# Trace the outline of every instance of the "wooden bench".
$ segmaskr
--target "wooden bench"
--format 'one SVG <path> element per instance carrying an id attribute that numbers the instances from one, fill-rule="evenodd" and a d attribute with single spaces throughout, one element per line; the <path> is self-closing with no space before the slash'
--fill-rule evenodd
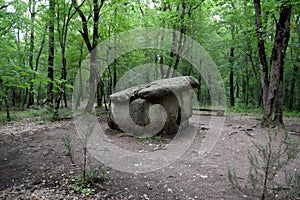
<path id="1" fill-rule="evenodd" d="M 193 114 L 198 115 L 208 116 L 212 116 L 212 113 L 216 113 L 216 116 L 224 116 L 225 112 L 225 110 L 221 109 L 217 109 L 201 108 L 192 108 L 193 112 Z M 197 111 L 201 111 L 206 112 L 206 113 L 194 112 Z M 210 113 L 207 113 L 208 111 Z"/>

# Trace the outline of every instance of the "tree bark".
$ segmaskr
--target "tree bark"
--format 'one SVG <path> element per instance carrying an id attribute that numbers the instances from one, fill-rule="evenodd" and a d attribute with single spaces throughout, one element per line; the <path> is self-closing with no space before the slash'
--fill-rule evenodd
<path id="1" fill-rule="evenodd" d="M 16 94 L 15 87 L 13 86 L 11 87 L 12 93 L 12 107 L 15 108 L 16 106 Z"/>
<path id="2" fill-rule="evenodd" d="M 4 95 L 4 99 L 6 110 L 6 116 L 8 121 L 12 120 L 11 119 L 9 107 L 8 101 L 6 93 Z"/>
<path id="3" fill-rule="evenodd" d="M 233 61 L 234 57 L 234 49 L 235 48 L 231 47 L 230 52 L 230 72 L 229 77 L 230 93 L 230 106 L 233 107 L 234 107 L 235 103 L 234 94 L 234 75 L 233 71 L 234 59 Z"/>
<path id="4" fill-rule="evenodd" d="M 180 21 L 180 25 L 179 32 L 180 30 L 179 41 L 177 47 L 177 49 L 176 58 L 172 75 L 172 77 L 176 77 L 177 75 L 177 73 L 183 50 L 185 46 L 186 40 L 186 28 L 184 23 L 184 19 L 186 14 L 186 7 L 185 0 L 182 0 L 181 3 L 181 12 Z"/>
<path id="5" fill-rule="evenodd" d="M 0 77 L 0 85 L 1 91 L 0 95 L 2 96 L 0 96 L 2 99 L 0 101 L 0 111 L 1 113 L 2 109 L 3 104 L 2 104 L 4 97 L 4 95 L 3 90 L 4 92 L 3 86 L 3 82 L 1 76 Z"/>
<path id="6" fill-rule="evenodd" d="M 275 117 L 274 122 L 278 125 L 283 125 L 283 99 L 284 101 L 283 94 L 283 76 L 284 62 L 286 51 L 288 44 L 290 36 L 290 21 L 292 8 L 290 4 L 283 4 L 281 7 L 279 20 L 276 24 L 276 33 L 272 52 L 271 61 L 270 82 L 268 98 L 266 104 L 269 108 L 267 113 L 265 117 L 269 120 L 271 116 L 274 105 L 275 102 Z"/>
<path id="7" fill-rule="evenodd" d="M 249 38 L 247 42 L 248 45 L 249 53 L 247 53 L 247 55 L 249 58 L 249 60 L 251 64 L 251 69 L 256 81 L 257 86 L 259 86 L 260 90 L 257 100 L 258 100 L 258 104 L 257 108 L 258 107 L 262 106 L 262 97 L 263 93 L 260 80 L 257 74 L 257 72 L 253 58 L 253 53 L 251 44 L 251 40 Z"/>
<path id="8" fill-rule="evenodd" d="M 283 3 L 280 8 L 279 21 L 276 21 L 276 31 L 270 63 L 270 80 L 268 77 L 268 68 L 266 60 L 265 48 L 264 43 L 264 38 L 263 27 L 261 23 L 261 9 L 260 0 L 254 0 L 255 15 L 256 23 L 256 29 L 258 45 L 258 51 L 260 60 L 261 82 L 263 93 L 263 113 L 262 126 L 268 126 L 272 120 L 271 118 L 275 108 L 275 117 L 274 122 L 277 124 L 283 124 L 282 114 L 283 106 L 283 73 L 284 61 L 286 50 L 288 44 L 290 33 L 290 18 L 292 9 L 291 4 L 287 3 Z"/>
<path id="9" fill-rule="evenodd" d="M 35 0 L 31 0 L 29 5 L 30 7 L 31 24 L 30 39 L 30 45 L 29 62 L 29 66 L 31 70 L 34 70 L 33 61 L 34 42 L 35 38 L 35 30 L 34 26 L 35 22 L 35 13 L 36 15 L 35 8 Z M 28 107 L 32 106 L 34 103 L 34 96 L 33 87 L 33 83 L 31 80 L 30 82 L 29 96 L 28 103 Z"/>
<path id="10" fill-rule="evenodd" d="M 53 106 L 53 93 L 54 69 L 54 28 L 55 10 L 55 0 L 49 0 L 49 44 L 48 63 L 48 76 L 47 97 L 46 103 L 51 107 Z"/>
<path id="11" fill-rule="evenodd" d="M 83 58 L 83 42 L 80 47 L 80 59 L 78 63 L 79 71 L 79 90 L 76 103 L 75 108 L 78 109 L 76 108 L 80 107 L 80 102 L 83 92 L 82 76 L 82 72 L 81 65 Z"/>
<path id="12" fill-rule="evenodd" d="M 49 26 L 45 26 L 43 37 L 41 43 L 40 48 L 37 55 L 35 63 L 35 69 L 33 69 L 37 72 L 39 67 L 39 63 L 42 52 L 45 45 L 45 40 L 48 27 Z M 40 91 L 41 85 L 39 85 L 39 88 L 37 90 L 37 97 L 36 101 L 38 106 L 40 105 Z M 34 74 L 34 79 L 36 78 L 36 74 Z"/>
<path id="13" fill-rule="evenodd" d="M 254 0 L 255 15 L 256 27 L 256 32 L 258 51 L 260 63 L 261 80 L 262 94 L 263 103 L 264 113 L 265 111 L 265 105 L 264 105 L 267 99 L 268 91 L 269 87 L 268 72 L 267 60 L 266 58 L 265 47 L 264 34 L 262 25 L 261 20 L 261 7 L 260 0 Z"/>
<path id="14" fill-rule="evenodd" d="M 202 103 L 201 102 L 202 99 L 201 94 L 201 84 L 202 78 L 201 80 L 201 75 L 199 74 L 198 76 L 199 86 L 197 90 L 197 98 L 198 102 Z"/>
<path id="15" fill-rule="evenodd" d="M 72 1 L 72 2 L 68 9 L 67 13 L 63 13 L 63 17 L 60 17 L 60 12 L 58 8 L 57 17 L 57 27 L 59 39 L 61 50 L 62 65 L 61 70 L 61 81 L 59 93 L 56 99 L 55 112 L 57 115 L 60 104 L 61 100 L 63 97 L 65 107 L 67 107 L 67 98 L 66 89 L 65 85 L 67 80 L 67 62 L 65 53 L 66 51 L 66 47 L 68 31 L 70 21 L 76 13 L 77 9 L 72 13 L 71 12 L 73 8 L 74 1 Z M 66 10 L 66 5 L 64 2 L 63 6 L 63 10 Z M 60 27 L 60 23 L 62 20 L 62 27 Z"/>
<path id="16" fill-rule="evenodd" d="M 9 107 L 7 96 L 7 89 L 3 82 L 2 78 L 0 78 L 0 84 L 2 92 L 2 96 L 5 104 L 6 116 L 7 120 L 10 121 L 11 119 Z"/>
<path id="17" fill-rule="evenodd" d="M 96 68 L 97 48 L 99 36 L 98 27 L 99 29 L 99 17 L 101 9 L 103 6 L 105 0 L 101 0 L 99 4 L 97 0 L 93 0 L 93 38 L 92 43 L 90 42 L 88 29 L 87 20 L 83 12 L 81 11 L 79 7 L 75 7 L 82 21 L 82 30 L 80 30 L 80 32 L 84 40 L 88 50 L 90 53 L 90 67 L 89 86 L 89 90 L 90 94 L 88 102 L 85 109 L 86 112 L 91 112 L 94 106 L 96 94 L 96 87 L 99 80 L 96 80 L 97 74 L 98 73 Z"/>
<path id="18" fill-rule="evenodd" d="M 288 105 L 289 110 L 293 110 L 294 109 L 295 97 L 295 87 L 297 78 L 298 68 L 299 70 L 300 56 L 300 29 L 299 26 L 296 30 L 298 38 L 297 45 L 295 49 L 295 53 L 294 55 L 293 47 L 290 47 L 290 52 L 292 60 L 294 57 L 295 61 L 293 63 L 293 76 L 290 82 L 289 100 Z M 296 23 L 294 24 L 298 24 L 299 22 L 300 17 L 298 16 L 296 19 Z M 293 41 L 292 42 L 293 44 Z"/>

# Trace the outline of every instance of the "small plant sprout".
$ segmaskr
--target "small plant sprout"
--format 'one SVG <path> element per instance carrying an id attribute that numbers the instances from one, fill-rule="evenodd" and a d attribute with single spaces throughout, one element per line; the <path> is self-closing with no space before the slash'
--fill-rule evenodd
<path id="1" fill-rule="evenodd" d="M 91 170 L 88 170 L 88 142 L 91 135 L 94 129 L 96 123 L 98 123 L 94 117 L 95 116 L 88 114 L 90 113 L 85 113 L 79 117 L 84 117 L 86 121 L 90 122 L 88 123 L 82 123 L 80 126 L 81 131 L 79 132 L 83 133 L 79 135 L 83 151 L 83 159 L 82 170 L 82 174 L 80 178 L 82 187 L 85 187 L 89 185 L 93 185 L 95 181 L 104 180 L 105 174 L 106 176 L 106 171 L 100 167 L 95 168 Z M 85 120 L 81 120 L 81 122 L 83 121 Z"/>
<path id="2" fill-rule="evenodd" d="M 62 144 L 65 148 L 65 151 L 63 153 L 64 156 L 69 156 L 71 160 L 72 164 L 74 164 L 72 156 L 72 150 L 71 139 L 70 135 L 66 135 L 62 137 L 61 140 Z"/>
<path id="3" fill-rule="evenodd" d="M 293 162 L 297 157 L 300 151 L 299 145 L 299 141 L 292 140 L 289 135 L 287 131 L 284 131 L 283 134 L 279 134 L 278 130 L 274 130 L 268 129 L 266 137 L 267 137 L 266 144 L 261 144 L 253 142 L 256 152 L 249 151 L 248 158 L 250 166 L 248 174 L 246 186 L 242 187 L 239 182 L 236 174 L 234 169 L 228 169 L 228 178 L 233 187 L 236 188 L 242 192 L 245 193 L 249 192 L 249 189 L 252 188 L 252 195 L 255 196 L 254 194 L 259 194 L 259 198 L 263 200 L 271 197 L 277 194 L 285 188 L 291 189 L 292 194 L 296 188 L 299 192 L 299 173 L 289 174 L 285 173 L 286 175 L 286 179 L 285 183 L 278 182 L 275 177 L 287 166 Z M 293 185 L 293 187 L 288 187 L 289 185 Z M 299 197 L 300 194 L 296 192 Z M 281 137 L 281 139 L 277 138 Z"/>

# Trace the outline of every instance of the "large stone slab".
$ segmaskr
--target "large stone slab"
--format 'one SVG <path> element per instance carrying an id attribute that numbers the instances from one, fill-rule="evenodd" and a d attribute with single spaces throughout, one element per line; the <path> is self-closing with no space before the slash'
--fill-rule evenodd
<path id="1" fill-rule="evenodd" d="M 190 76 L 183 76 L 180 77 L 158 80 L 142 85 L 129 88 L 118 92 L 111 95 L 111 112 L 108 120 L 110 128 L 115 129 L 117 128 L 132 135 L 140 137 L 149 137 L 158 133 L 165 132 L 163 133 L 171 134 L 176 133 L 180 126 L 185 128 L 188 124 L 188 121 L 192 114 L 192 106 L 190 94 L 190 90 L 199 86 L 198 80 Z"/>

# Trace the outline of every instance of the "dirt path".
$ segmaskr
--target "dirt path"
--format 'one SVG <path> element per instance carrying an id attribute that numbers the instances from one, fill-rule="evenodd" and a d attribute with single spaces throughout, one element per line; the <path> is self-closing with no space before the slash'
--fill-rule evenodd
<path id="1" fill-rule="evenodd" d="M 235 168 L 241 181 L 245 181 L 249 167 L 247 156 L 249 151 L 254 149 L 252 141 L 264 141 L 263 130 L 258 127 L 258 122 L 254 116 L 243 116 L 231 115 L 226 117 L 224 127 L 217 144 L 207 156 L 203 158 L 198 151 L 207 132 L 209 117 L 203 118 L 202 125 L 199 129 L 191 146 L 182 157 L 167 167 L 150 173 L 136 174 L 122 172 L 106 167 L 108 172 L 106 181 L 97 183 L 93 188 L 94 192 L 88 196 L 74 190 L 76 183 L 76 177 L 81 173 L 82 153 L 82 147 L 73 121 L 49 122 L 45 123 L 32 119 L 0 125 L 0 199 L 121 199 L 242 199 L 254 199 L 232 189 L 228 181 L 227 174 L 228 167 Z M 123 148 L 132 149 L 138 151 L 145 151 L 159 147 L 169 141 L 149 140 L 139 140 L 123 134 L 112 134 L 111 130 L 106 130 L 110 139 Z M 70 162 L 70 158 L 62 156 L 65 148 L 61 143 L 61 138 L 68 134 L 71 138 L 74 165 Z M 293 134 L 295 140 L 300 140 L 300 119 L 290 118 L 286 120 L 287 127 Z M 300 170 L 300 157 L 289 167 Z M 89 161 L 89 166 L 96 166 L 99 162 L 90 156 Z M 107 126 L 102 121 L 102 127 Z"/>

